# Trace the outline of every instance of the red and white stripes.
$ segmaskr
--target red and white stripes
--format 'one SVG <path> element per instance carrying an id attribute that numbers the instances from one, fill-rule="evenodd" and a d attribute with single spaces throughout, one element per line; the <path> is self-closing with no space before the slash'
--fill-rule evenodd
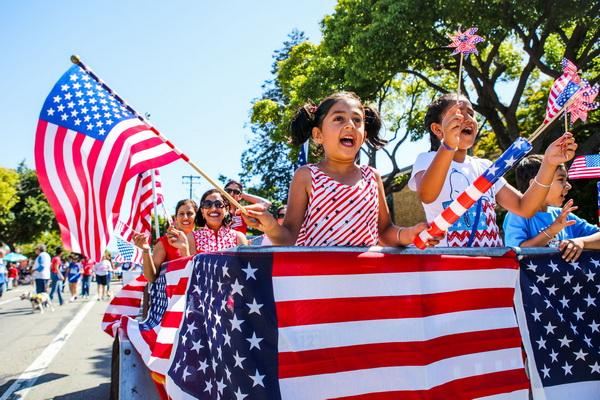
<path id="1" fill-rule="evenodd" d="M 524 372 L 520 346 L 520 337 L 512 307 L 518 265 L 512 257 L 491 258 L 487 257 L 425 256 L 378 254 L 319 253 L 307 258 L 305 253 L 274 253 L 273 283 L 279 330 L 279 381 L 282 398 L 306 399 L 337 398 L 349 399 L 436 398 L 472 398 L 503 395 L 507 398 L 527 398 L 527 379 Z"/>
<path id="2" fill-rule="evenodd" d="M 51 123 L 40 119 L 38 124 L 35 145 L 35 159 L 39 182 L 53 209 L 60 227 L 62 240 L 65 247 L 73 252 L 84 254 L 93 260 L 100 260 L 109 240 L 118 216 L 126 183 L 134 176 L 149 169 L 167 164 L 179 158 L 178 154 L 157 135 L 138 119 L 125 120 L 116 125 L 107 135 L 103 141 Z"/>
<path id="3" fill-rule="evenodd" d="M 415 246 L 421 249 L 426 248 L 427 241 L 435 236 L 443 236 L 449 227 L 453 224 L 476 202 L 492 187 L 494 182 L 490 182 L 484 175 L 481 175 L 445 209 L 431 222 L 431 226 L 426 230 L 422 231 L 414 240 Z"/>
<path id="4" fill-rule="evenodd" d="M 120 326 L 121 322 L 121 318 L 125 316 L 135 318 L 139 315 L 141 307 L 144 290 L 147 284 L 146 278 L 141 275 L 125 286 L 124 286 L 116 293 L 114 298 L 110 302 L 104 314 L 101 326 L 103 331 L 114 337 L 115 337 Z"/>
<path id="5" fill-rule="evenodd" d="M 354 186 L 344 185 L 332 179 L 311 163 L 309 167 L 311 171 L 311 192 L 305 217 L 295 245 L 308 246 L 376 246 L 379 238 L 378 227 L 379 201 L 378 197 L 377 184 L 373 170 L 366 166 L 361 166 L 362 180 Z"/>

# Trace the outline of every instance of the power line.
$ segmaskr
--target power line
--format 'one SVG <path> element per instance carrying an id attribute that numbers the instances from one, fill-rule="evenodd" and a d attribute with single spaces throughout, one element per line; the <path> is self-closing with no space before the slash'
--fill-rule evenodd
<path id="1" fill-rule="evenodd" d="M 200 184 L 201 176 L 188 175 L 186 176 L 182 176 L 182 184 L 187 185 L 189 185 L 189 199 L 192 199 L 193 185 L 197 185 Z"/>

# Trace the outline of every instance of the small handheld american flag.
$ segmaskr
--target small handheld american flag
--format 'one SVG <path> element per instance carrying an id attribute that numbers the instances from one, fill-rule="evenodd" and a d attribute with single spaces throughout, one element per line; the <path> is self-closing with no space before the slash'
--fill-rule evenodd
<path id="1" fill-rule="evenodd" d="M 600 178 L 600 154 L 595 154 L 593 155 L 587 155 L 579 156 L 575 157 L 574 161 L 569 169 L 568 174 L 569 179 L 597 178 Z"/>
<path id="2" fill-rule="evenodd" d="M 133 245 L 125 241 L 120 238 L 117 238 L 117 242 L 118 254 L 116 258 L 115 256 L 115 261 L 120 262 L 132 262 L 138 264 L 143 264 L 143 257 L 141 251 Z"/>

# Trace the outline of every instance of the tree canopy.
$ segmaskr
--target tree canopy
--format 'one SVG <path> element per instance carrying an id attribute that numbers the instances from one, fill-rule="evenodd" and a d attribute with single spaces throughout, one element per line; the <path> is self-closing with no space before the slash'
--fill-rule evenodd
<path id="1" fill-rule="evenodd" d="M 14 248 L 16 246 L 21 247 L 21 251 L 33 253 L 33 248 L 38 242 L 47 244 L 50 249 L 60 245 L 60 237 L 56 220 L 54 214 L 43 193 L 38 182 L 36 172 L 22 163 L 15 170 L 0 168 L 0 241 L 6 242 Z"/>
<path id="2" fill-rule="evenodd" d="M 542 122 L 549 85 L 561 73 L 560 61 L 565 56 L 575 63 L 592 84 L 598 81 L 600 69 L 600 34 L 598 23 L 600 2 L 588 0 L 541 0 L 528 2 L 499 0 L 449 2 L 432 0 L 339 0 L 334 12 L 322 20 L 322 41 L 313 44 L 296 31 L 276 54 L 272 70 L 273 78 L 263 85 L 263 96 L 254 102 L 251 113 L 251 126 L 255 134 L 251 140 L 251 147 L 242 159 L 247 180 L 257 178 L 281 199 L 282 173 L 287 177 L 296 152 L 288 146 L 289 123 L 296 110 L 309 99 L 317 101 L 338 90 L 353 90 L 364 100 L 377 106 L 384 117 L 386 135 L 390 142 L 383 152 L 393 166 L 384 182 L 387 192 L 399 189 L 394 177 L 400 170 L 398 158 L 401 145 L 407 140 L 421 138 L 424 133 L 422 122 L 426 105 L 439 94 L 455 91 L 457 86 L 458 56 L 451 56 L 447 34 L 475 25 L 486 41 L 478 46 L 480 53 L 465 59 L 462 87 L 480 116 L 480 138 L 475 154 L 491 158 L 509 146 L 515 138 L 529 134 Z M 600 125 L 600 118 L 591 114 L 587 124 L 578 123 L 572 129 L 578 139 L 581 153 L 596 152 L 600 144 L 600 135 L 593 135 Z M 563 132 L 562 126 L 555 124 L 554 130 L 535 143 L 535 151 L 540 152 L 550 140 Z M 375 150 L 365 145 L 364 151 L 370 164 L 376 166 Z"/>

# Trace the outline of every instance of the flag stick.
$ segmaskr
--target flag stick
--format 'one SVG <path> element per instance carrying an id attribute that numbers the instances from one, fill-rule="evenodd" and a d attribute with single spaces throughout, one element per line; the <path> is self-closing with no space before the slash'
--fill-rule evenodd
<path id="1" fill-rule="evenodd" d="M 538 137 L 558 118 L 562 116 L 563 112 L 565 112 L 568 107 L 573 103 L 578 92 L 576 92 L 571 97 L 555 115 L 547 122 L 542 123 L 527 139 L 531 144 Z"/>
<path id="2" fill-rule="evenodd" d="M 210 176 L 194 163 L 190 159 L 190 158 L 165 137 L 141 115 L 136 111 L 120 96 L 113 90 L 102 80 L 76 55 L 71 55 L 71 62 L 79 66 L 91 76 L 106 90 L 125 106 L 129 112 L 130 112 L 143 122 L 154 133 L 167 145 L 196 171 L 202 176 L 228 200 L 231 204 L 240 209 L 242 213 L 248 215 L 247 210 L 228 193 L 214 180 Z"/>
<path id="3" fill-rule="evenodd" d="M 464 55 L 461 51 L 460 56 L 459 67 L 458 74 L 458 78 L 457 97 L 457 103 L 460 101 L 461 89 L 462 74 L 463 62 Z"/>
<path id="4" fill-rule="evenodd" d="M 156 188 L 155 171 L 153 168 L 151 171 L 152 194 L 154 217 L 155 232 L 157 240 L 160 238 L 160 232 L 158 216 L 157 197 Z"/>
<path id="5" fill-rule="evenodd" d="M 169 226 L 173 226 L 173 220 L 170 214 L 166 208 L 164 198 L 163 201 L 161 204 L 163 211 L 168 222 Z"/>
<path id="6" fill-rule="evenodd" d="M 565 132 L 568 132 L 568 114 L 566 111 L 564 114 L 564 126 Z"/>
<path id="7" fill-rule="evenodd" d="M 598 204 L 598 225 L 600 228 L 600 181 L 597 182 L 597 186 Z"/>

